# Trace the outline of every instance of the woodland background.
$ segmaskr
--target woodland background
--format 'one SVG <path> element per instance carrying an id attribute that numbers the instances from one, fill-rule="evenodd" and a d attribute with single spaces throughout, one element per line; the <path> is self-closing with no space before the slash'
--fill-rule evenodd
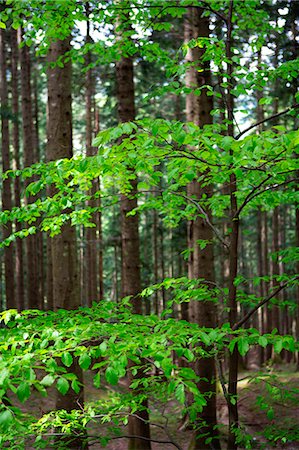
<path id="1" fill-rule="evenodd" d="M 289 0 L 135 1 L 28 1 L 8 0 L 0 2 L 1 131 L 2 181 L 0 292 L 2 316 L 0 374 L 0 441 L 3 448 L 100 448 L 121 439 L 121 448 L 139 449 L 162 448 L 259 448 L 277 445 L 292 449 L 299 445 L 297 422 L 298 382 L 299 289 L 298 134 L 298 2 Z M 242 399 L 243 388 L 257 394 L 251 405 Z"/>

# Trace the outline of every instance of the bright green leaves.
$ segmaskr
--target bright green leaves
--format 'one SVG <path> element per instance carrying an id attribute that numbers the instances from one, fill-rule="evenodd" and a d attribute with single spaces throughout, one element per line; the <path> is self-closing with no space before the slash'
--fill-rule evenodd
<path id="1" fill-rule="evenodd" d="M 69 387 L 69 382 L 66 378 L 62 377 L 60 377 L 57 382 L 57 390 L 63 395 L 64 395 L 68 392 L 70 385 Z"/>
<path id="2" fill-rule="evenodd" d="M 12 412 L 8 409 L 4 410 L 5 411 L 0 412 L 0 428 L 3 430 L 7 431 L 7 430 L 10 426 L 13 423 L 14 419 Z"/>
<path id="3" fill-rule="evenodd" d="M 30 396 L 31 392 L 30 391 L 30 385 L 26 382 L 22 382 L 18 387 L 16 393 L 18 397 L 21 402 L 25 402 Z"/>
<path id="4" fill-rule="evenodd" d="M 54 376 L 50 374 L 47 375 L 42 379 L 40 383 L 41 383 L 41 385 L 45 387 L 49 387 L 52 386 L 55 380 L 55 376 Z"/>
<path id="5" fill-rule="evenodd" d="M 118 373 L 114 367 L 110 366 L 108 366 L 105 372 L 105 377 L 108 383 L 112 385 L 117 385 L 118 383 L 119 378 Z"/>
<path id="6" fill-rule="evenodd" d="M 183 384 L 181 383 L 179 384 L 178 384 L 175 390 L 175 397 L 178 401 L 180 403 L 184 404 L 185 400 L 185 388 Z"/>
<path id="7" fill-rule="evenodd" d="M 69 367 L 71 366 L 73 362 L 73 358 L 70 352 L 64 352 L 61 357 L 61 360 L 63 364 L 67 367 Z"/>
<path id="8" fill-rule="evenodd" d="M 91 358 L 88 353 L 85 352 L 81 354 L 79 358 L 79 365 L 83 370 L 87 370 L 90 366 L 91 362 Z"/>

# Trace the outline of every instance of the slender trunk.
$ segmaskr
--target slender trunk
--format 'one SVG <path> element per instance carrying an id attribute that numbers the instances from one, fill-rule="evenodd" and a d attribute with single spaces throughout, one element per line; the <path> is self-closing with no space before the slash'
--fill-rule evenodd
<path id="1" fill-rule="evenodd" d="M 131 181 L 131 189 L 130 196 L 121 194 L 121 225 L 122 247 L 122 294 L 125 296 L 132 296 L 133 313 L 138 314 L 142 314 L 141 303 L 138 295 L 141 290 L 140 263 L 140 248 L 138 224 L 139 219 L 137 214 L 130 216 L 126 215 L 138 206 L 136 197 L 137 189 L 137 179 Z M 133 63 L 132 58 L 122 56 L 116 64 L 117 96 L 118 102 L 118 113 L 120 122 L 125 122 L 135 120 L 134 78 L 133 77 Z M 129 417 L 129 434 L 133 436 L 142 436 L 150 440 L 150 433 L 148 407 L 148 403 L 145 399 L 142 406 L 146 409 L 143 409 L 135 413 L 135 415 Z M 130 438 L 128 446 L 129 450 L 146 450 L 151 448 L 151 441 L 147 440 L 135 438 Z M 143 378 L 144 375 L 142 371 L 135 376 Z"/>
<path id="2" fill-rule="evenodd" d="M 101 210 L 101 197 L 99 197 L 97 201 L 97 205 L 99 209 L 99 211 L 96 216 L 96 222 L 98 234 L 97 236 L 99 244 L 98 255 L 98 283 L 99 299 L 103 299 L 104 294 L 103 271 L 103 247 L 102 224 L 102 215 Z M 94 131 L 95 137 L 99 133 L 100 129 L 100 114 L 98 109 L 94 103 Z M 96 190 L 100 192 L 101 184 L 100 179 L 98 179 L 96 183 Z"/>
<path id="3" fill-rule="evenodd" d="M 45 306 L 44 302 L 45 298 L 45 287 L 44 264 L 44 236 L 41 232 L 36 235 L 36 250 L 37 272 L 37 280 L 39 288 L 40 302 L 40 306 L 43 310 Z M 33 108 L 34 130 L 34 147 L 36 150 L 36 161 L 40 161 L 41 157 L 40 150 L 40 142 L 39 131 L 40 127 L 39 120 L 39 108 L 38 85 L 38 65 L 36 64 L 33 68 Z M 37 220 L 37 224 L 39 224 L 41 220 Z"/>
<path id="4" fill-rule="evenodd" d="M 65 62 L 62 68 L 49 66 L 47 75 L 48 79 L 48 91 L 47 142 L 47 161 L 72 157 L 72 121 L 71 98 L 71 62 Z M 51 240 L 50 249 L 52 269 L 52 280 L 53 306 L 55 310 L 62 308 L 67 309 L 77 309 L 80 305 L 79 272 L 78 267 L 76 241 L 76 230 L 68 223 L 63 226 L 61 233 Z M 83 390 L 77 394 L 71 389 L 64 397 L 57 392 L 56 408 L 68 410 L 82 408 L 83 402 Z M 49 63 L 54 62 L 70 50 L 70 38 L 51 42 L 48 57 Z M 85 448 L 82 436 L 77 436 L 68 444 L 66 448 L 77 449 Z M 79 383 L 83 381 L 82 371 L 76 359 L 69 370 L 77 376 Z"/>
<path id="5" fill-rule="evenodd" d="M 34 144 L 34 137 L 33 133 L 34 127 L 33 121 L 32 106 L 31 75 L 31 62 L 30 58 L 29 47 L 25 45 L 20 50 L 20 59 L 22 76 L 21 77 L 22 116 L 23 142 L 24 166 L 27 167 L 32 165 L 36 160 L 36 150 Z M 29 308 L 41 308 L 41 299 L 38 282 L 37 253 L 37 240 L 36 236 L 27 236 L 26 241 L 27 275 L 26 279 L 27 301 Z M 34 196 L 29 196 L 26 200 L 29 204 L 35 201 Z M 32 180 L 26 179 L 25 184 L 26 188 Z M 22 42 L 22 31 L 20 28 L 19 41 Z"/>
<path id="6" fill-rule="evenodd" d="M 98 285 L 97 281 L 98 275 L 98 263 L 96 241 L 97 243 L 97 226 L 90 228 L 86 229 L 86 289 L 86 301 L 88 306 L 91 306 L 93 301 L 98 300 Z M 92 145 L 92 131 L 93 127 L 92 122 L 93 114 L 92 107 L 93 85 L 93 75 L 92 70 L 90 67 L 86 73 L 86 89 L 85 93 L 86 115 L 86 153 L 87 157 L 95 155 L 96 149 Z M 90 35 L 90 28 L 89 15 L 90 11 L 89 6 L 89 2 L 86 2 L 85 9 L 86 10 L 87 22 L 86 43 L 92 42 Z M 89 194 L 93 197 L 97 189 L 97 180 L 93 180 Z M 93 208 L 97 206 L 97 199 L 91 198 L 88 202 L 88 207 Z M 85 62 L 87 67 L 91 64 L 91 55 L 88 51 Z M 97 213 L 93 213 L 92 217 L 92 221 L 97 225 Z"/>
<path id="7" fill-rule="evenodd" d="M 15 169 L 21 169 L 20 158 L 20 141 L 19 118 L 19 99 L 18 82 L 19 78 L 18 61 L 17 31 L 12 29 L 10 32 L 11 58 L 11 68 L 12 100 L 12 108 L 14 120 L 13 121 L 13 141 L 14 159 Z M 16 243 L 15 262 L 16 284 L 16 290 L 17 308 L 22 311 L 25 307 L 24 275 L 23 263 L 23 241 L 17 238 Z M 16 207 L 19 207 L 21 203 L 21 187 L 20 178 L 16 176 L 14 184 L 14 203 Z M 22 227 L 20 223 L 17 221 L 15 225 L 16 231 L 20 231 Z"/>
<path id="8" fill-rule="evenodd" d="M 231 173 L 229 187 L 231 220 L 231 231 L 229 255 L 229 273 L 228 290 L 229 322 L 232 326 L 237 320 L 237 305 L 235 279 L 238 273 L 238 250 L 239 228 L 239 218 L 237 214 L 238 207 L 236 194 L 237 188 L 237 182 L 235 174 Z M 237 382 L 238 376 L 238 350 L 236 346 L 228 358 L 229 375 L 228 386 L 228 403 L 229 423 L 228 450 L 233 450 L 237 449 L 236 435 L 236 431 L 239 425 L 238 420 Z M 234 106 L 233 97 L 231 93 L 233 86 L 233 81 L 232 77 L 233 71 L 232 63 L 227 63 L 227 72 L 229 83 L 227 95 L 227 117 L 228 121 L 227 136 L 233 136 L 233 123 L 234 119 L 233 110 Z M 226 57 L 230 62 L 232 59 L 232 28 L 233 0 L 230 0 L 227 24 Z"/>
<path id="9" fill-rule="evenodd" d="M 280 228 L 279 219 L 279 209 L 280 208 L 276 207 L 273 212 L 272 221 L 272 252 L 276 254 L 272 260 L 272 275 L 274 278 L 272 282 L 273 286 L 277 285 L 276 277 L 280 275 L 280 270 L 277 253 L 280 249 L 279 240 L 279 226 Z M 277 305 L 273 305 L 272 310 L 272 329 L 275 328 L 280 332 L 280 310 Z"/>
<path id="10" fill-rule="evenodd" d="M 221 448 L 216 427 L 217 422 L 216 413 L 215 361 L 211 358 L 197 360 L 193 368 L 200 379 L 198 386 L 200 392 L 206 395 L 207 404 L 198 417 L 197 429 L 190 444 L 189 449 L 211 449 L 211 443 L 206 443 L 207 437 L 212 438 L 213 448 Z M 211 242 L 213 238 L 212 230 L 203 218 L 198 217 L 188 223 L 188 246 L 191 251 L 188 266 L 188 278 L 202 278 L 213 283 L 215 281 L 213 245 L 209 244 L 205 249 L 201 250 L 198 241 L 202 239 Z M 188 49 L 186 60 L 190 65 L 186 73 L 186 85 L 192 89 L 211 84 L 211 76 L 209 64 L 201 61 L 204 51 L 198 47 Z M 207 96 L 207 91 L 203 89 L 200 96 L 191 93 L 186 96 L 186 120 L 202 126 L 212 123 L 212 97 Z M 200 8 L 189 7 L 186 15 L 184 36 L 185 42 L 202 37 L 209 37 L 209 18 L 201 16 L 203 12 Z M 214 327 L 216 323 L 217 312 L 213 302 L 205 302 L 191 301 L 189 305 L 189 320 L 205 327 Z M 212 194 L 212 187 L 203 187 L 195 180 L 189 184 L 187 188 L 188 195 L 200 199 L 204 193 L 209 198 Z M 194 62 L 201 67 L 201 71 L 195 70 Z"/>
<path id="11" fill-rule="evenodd" d="M 10 145 L 9 134 L 8 109 L 8 98 L 6 73 L 7 69 L 6 62 L 6 31 L 2 29 L 0 31 L 0 70 L 1 84 L 0 89 L 1 113 L 1 135 L 2 157 L 2 167 L 3 173 L 11 168 L 10 159 Z M 14 273 L 14 248 L 12 244 L 9 246 L 4 248 L 4 267 L 5 287 L 6 309 L 16 308 Z M 2 183 L 2 210 L 11 210 L 12 204 L 11 182 L 10 178 L 5 178 Z M 12 224 L 9 222 L 2 227 L 3 239 L 8 238 L 12 232 Z"/>

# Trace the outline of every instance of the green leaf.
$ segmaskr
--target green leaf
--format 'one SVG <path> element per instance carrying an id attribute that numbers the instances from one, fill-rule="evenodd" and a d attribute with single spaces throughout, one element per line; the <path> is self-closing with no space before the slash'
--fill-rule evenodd
<path id="1" fill-rule="evenodd" d="M 0 385 L 1 387 L 9 376 L 9 372 L 7 368 L 4 368 L 4 369 L 0 371 Z"/>
<path id="2" fill-rule="evenodd" d="M 249 348 L 249 344 L 247 339 L 243 337 L 241 337 L 238 341 L 238 350 L 241 356 L 243 356 L 248 352 Z"/>
<path id="3" fill-rule="evenodd" d="M 62 362 L 66 367 L 70 367 L 71 366 L 73 362 L 73 358 L 70 352 L 64 352 L 61 357 Z"/>
<path id="4" fill-rule="evenodd" d="M 101 378 L 100 375 L 100 371 L 98 371 L 98 373 L 94 376 L 93 381 L 93 383 L 96 388 L 100 388 L 101 383 L 100 378 Z"/>
<path id="5" fill-rule="evenodd" d="M 185 400 L 185 389 L 183 384 L 181 383 L 176 387 L 175 392 L 175 397 L 180 403 L 184 404 Z"/>
<path id="6" fill-rule="evenodd" d="M 26 401 L 30 396 L 30 387 L 28 383 L 24 382 L 22 382 L 18 387 L 16 393 L 19 399 L 22 403 Z"/>
<path id="7" fill-rule="evenodd" d="M 105 373 L 105 377 L 108 383 L 109 383 L 112 385 L 117 385 L 118 383 L 118 374 L 114 368 L 110 366 L 106 369 Z"/>
<path id="8" fill-rule="evenodd" d="M 2 29 L 6 29 L 6 24 L 4 22 L 0 21 L 0 28 Z"/>
<path id="9" fill-rule="evenodd" d="M 267 412 L 267 417 L 269 420 L 273 420 L 274 416 L 274 412 L 273 408 L 270 408 Z"/>
<path id="10" fill-rule="evenodd" d="M 274 99 L 275 98 L 269 98 L 263 97 L 265 98 L 261 98 L 259 101 L 259 105 L 268 105 L 272 103 Z"/>
<path id="11" fill-rule="evenodd" d="M 77 379 L 74 379 L 73 381 L 72 379 L 71 386 L 75 393 L 79 393 L 80 391 L 80 386 Z"/>
<path id="12" fill-rule="evenodd" d="M 52 375 L 49 374 L 47 375 L 42 379 L 40 383 L 44 386 L 47 387 L 51 386 L 54 382 L 55 381 L 55 377 Z"/>
<path id="13" fill-rule="evenodd" d="M 266 337 L 264 336 L 260 336 L 258 340 L 258 344 L 263 347 L 266 347 L 268 343 L 268 341 Z"/>
<path id="14" fill-rule="evenodd" d="M 91 357 L 86 353 L 82 353 L 79 359 L 79 363 L 80 367 L 84 370 L 87 370 L 89 367 L 91 363 Z"/>
<path id="15" fill-rule="evenodd" d="M 282 339 L 277 340 L 274 344 L 274 352 L 276 353 L 280 353 L 283 347 L 283 343 Z"/>
<path id="16" fill-rule="evenodd" d="M 13 421 L 13 416 L 12 412 L 8 409 L 0 413 L 0 427 L 4 429 L 6 431 L 9 426 Z"/>
<path id="17" fill-rule="evenodd" d="M 70 386 L 68 380 L 63 377 L 60 377 L 57 382 L 57 388 L 59 392 L 63 395 L 65 395 L 68 391 Z"/>

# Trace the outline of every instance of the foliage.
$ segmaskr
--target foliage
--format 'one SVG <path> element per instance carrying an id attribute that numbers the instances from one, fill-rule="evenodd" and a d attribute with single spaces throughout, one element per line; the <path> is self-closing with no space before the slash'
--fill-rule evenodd
<path id="1" fill-rule="evenodd" d="M 266 62 L 256 67 L 255 54 L 263 45 L 268 34 L 282 31 L 270 21 L 267 12 L 257 0 L 235 2 L 233 39 L 236 44 L 231 60 L 224 55 L 226 43 L 222 35 L 192 40 L 170 51 L 167 36 L 174 22 L 178 24 L 191 3 L 203 8 L 207 15 L 227 23 L 229 1 L 205 2 L 180 1 L 162 8 L 165 2 L 149 1 L 145 3 L 137 1 L 130 2 L 129 18 L 133 28 L 117 41 L 111 27 L 122 8 L 127 12 L 128 2 L 118 2 L 119 10 L 110 2 L 92 2 L 94 26 L 110 31 L 108 36 L 95 42 L 83 42 L 55 64 L 61 68 L 70 57 L 80 67 L 89 51 L 93 57 L 89 68 L 114 63 L 122 56 L 136 56 L 142 65 L 156 63 L 165 78 L 151 86 L 150 92 L 142 92 L 143 103 L 159 98 L 160 103 L 170 95 L 183 96 L 205 92 L 214 99 L 215 123 L 201 128 L 192 123 L 144 115 L 134 122 L 120 124 L 101 131 L 94 141 L 99 154 L 88 158 L 78 155 L 72 159 L 45 163 L 41 162 L 21 170 L 5 172 L 3 178 L 35 179 L 26 187 L 26 196 L 34 200 L 0 213 L 1 224 L 19 222 L 23 227 L 2 242 L 2 246 L 10 245 L 15 240 L 42 231 L 54 237 L 68 221 L 74 226 L 92 227 L 93 214 L 117 204 L 121 193 L 131 196 L 131 180 L 138 180 L 138 207 L 134 214 L 156 209 L 167 226 L 173 228 L 202 216 L 213 229 L 215 241 L 227 252 L 230 246 L 231 228 L 223 235 L 221 223 L 249 219 L 258 209 L 269 211 L 280 205 L 298 205 L 299 135 L 292 125 L 298 110 L 298 95 L 293 95 L 292 86 L 298 76 L 298 60 L 284 61 L 276 68 Z M 36 448 L 45 448 L 54 435 L 66 434 L 71 438 L 74 430 L 83 432 L 95 423 L 110 424 L 98 438 L 102 444 L 120 432 L 130 413 L 141 411 L 145 396 L 153 402 L 178 402 L 196 427 L 197 414 L 206 403 L 206 398 L 198 389 L 198 378 L 193 369 L 182 364 L 213 357 L 219 362 L 225 352 L 236 350 L 244 357 L 253 346 L 272 347 L 277 354 L 284 350 L 297 353 L 299 346 L 293 336 L 280 336 L 275 329 L 270 333 L 260 334 L 258 330 L 227 323 L 228 291 L 226 287 L 181 277 L 165 279 L 160 283 L 147 287 L 140 295 L 145 303 L 160 289 L 167 291 L 169 299 L 161 317 L 132 315 L 129 297 L 117 304 L 108 300 L 77 311 L 7 311 L 2 313 L 0 376 L 0 393 L 2 400 L 0 412 L 0 445 L 26 449 L 26 440 L 34 436 Z M 26 45 L 36 44 L 39 55 L 45 55 L 51 39 L 66 37 L 77 24 L 86 20 L 83 2 L 66 1 L 46 2 L 30 1 L 30 7 L 19 0 L 8 0 L 0 16 L 0 29 L 8 22 L 16 29 L 30 20 L 30 26 L 25 29 Z M 71 368 L 74 361 L 93 378 L 94 385 L 104 395 L 98 400 L 86 404 L 82 410 L 49 412 L 38 418 L 25 415 L 17 404 L 27 402 L 32 396 L 46 395 L 52 387 L 65 396 L 70 390 L 77 392 L 82 388 Z M 252 311 L 264 299 L 247 288 L 266 282 L 272 294 L 280 284 L 295 291 L 299 280 L 294 275 L 298 248 L 284 248 L 277 256 L 291 268 L 287 274 L 244 279 L 243 275 L 234 280 L 239 305 Z M 216 302 L 222 309 L 222 323 L 214 330 L 175 319 L 174 311 L 177 305 L 195 300 Z M 205 48 L 203 61 L 213 61 L 213 75 L 219 82 L 194 89 L 185 87 L 183 77 L 190 67 L 184 60 L 187 50 L 194 47 Z M 229 88 L 238 108 L 245 103 L 246 127 L 232 136 L 226 136 L 227 119 L 217 121 L 223 112 L 219 103 L 225 100 Z M 281 84 L 288 94 L 284 125 L 276 124 L 277 114 L 271 115 L 274 98 L 267 86 L 276 82 Z M 268 117 L 267 130 L 255 133 L 258 124 L 250 122 L 252 94 L 264 90 L 259 102 Z M 214 192 L 211 196 L 192 197 L 186 194 L 186 188 L 194 179 Z M 237 212 L 232 218 L 229 195 L 225 192 L 233 174 L 236 179 Z M 247 68 L 242 57 L 245 46 L 239 42 L 247 33 L 252 37 L 248 45 L 253 55 Z M 290 392 L 266 382 L 270 397 L 292 396 Z M 266 396 L 257 399 L 260 407 L 271 421 L 274 413 Z M 135 375 L 141 371 L 144 376 L 133 379 L 129 393 L 121 385 L 128 373 Z M 282 438 L 281 432 L 270 427 L 265 432 L 267 439 L 275 442 Z M 276 296 L 268 302 L 295 307 L 294 296 L 284 304 Z M 91 194 L 92 181 L 101 177 L 101 191 Z M 237 439 L 249 449 L 251 444 L 241 429 Z M 237 398 L 228 398 L 225 379 L 218 373 L 226 399 L 232 403 Z M 86 206 L 93 197 L 101 199 L 101 207 Z M 229 64 L 233 65 L 232 78 L 228 77 L 224 69 Z M 200 241 L 202 250 L 212 242 Z M 210 212 L 216 223 L 208 222 Z M 163 31 L 163 40 L 154 36 Z M 124 12 L 124 29 L 128 19 Z M 191 405 L 185 400 L 192 395 Z M 54 194 L 49 196 L 49 185 Z"/>
<path id="2" fill-rule="evenodd" d="M 271 344 L 279 354 L 283 348 L 293 352 L 299 350 L 298 343 L 290 336 L 280 336 L 275 333 L 261 335 L 253 328 L 233 331 L 227 323 L 216 329 L 201 328 L 197 325 L 171 318 L 161 320 L 157 315 L 146 316 L 132 315 L 128 298 L 118 305 L 109 301 L 103 301 L 90 308 L 81 308 L 77 311 L 60 310 L 56 312 L 26 311 L 19 313 L 13 309 L 0 314 L 5 327 L 1 329 L 1 392 L 2 404 L 0 413 L 1 439 L 3 445 L 9 443 L 10 448 L 26 448 L 26 439 L 36 435 L 36 447 L 42 448 L 44 438 L 51 437 L 53 426 L 57 432 L 72 436 L 72 430 L 81 430 L 95 422 L 112 424 L 121 431 L 121 426 L 127 422 L 130 407 L 131 413 L 140 409 L 144 398 L 148 397 L 154 402 L 175 400 L 189 411 L 192 421 L 207 401 L 196 385 L 198 378 L 192 369 L 178 364 L 179 358 L 188 362 L 203 358 L 220 357 L 227 346 L 231 352 L 236 344 L 243 357 L 249 350 L 250 346 Z M 52 386 L 64 395 L 71 389 L 78 393 L 81 386 L 71 368 L 75 358 L 83 370 L 91 372 L 95 387 L 107 392 L 100 400 L 86 404 L 81 411 L 51 411 L 40 418 L 25 416 L 16 399 L 22 404 L 39 395 L 46 396 Z M 133 381 L 129 393 L 118 384 L 129 372 L 136 374 L 141 368 L 143 376 Z M 116 429 L 106 429 L 106 434 L 98 438 L 104 440 L 115 435 Z M 185 400 L 189 392 L 193 394 L 193 403 L 187 407 Z M 183 280 L 169 280 L 167 284 L 178 285 Z"/>

